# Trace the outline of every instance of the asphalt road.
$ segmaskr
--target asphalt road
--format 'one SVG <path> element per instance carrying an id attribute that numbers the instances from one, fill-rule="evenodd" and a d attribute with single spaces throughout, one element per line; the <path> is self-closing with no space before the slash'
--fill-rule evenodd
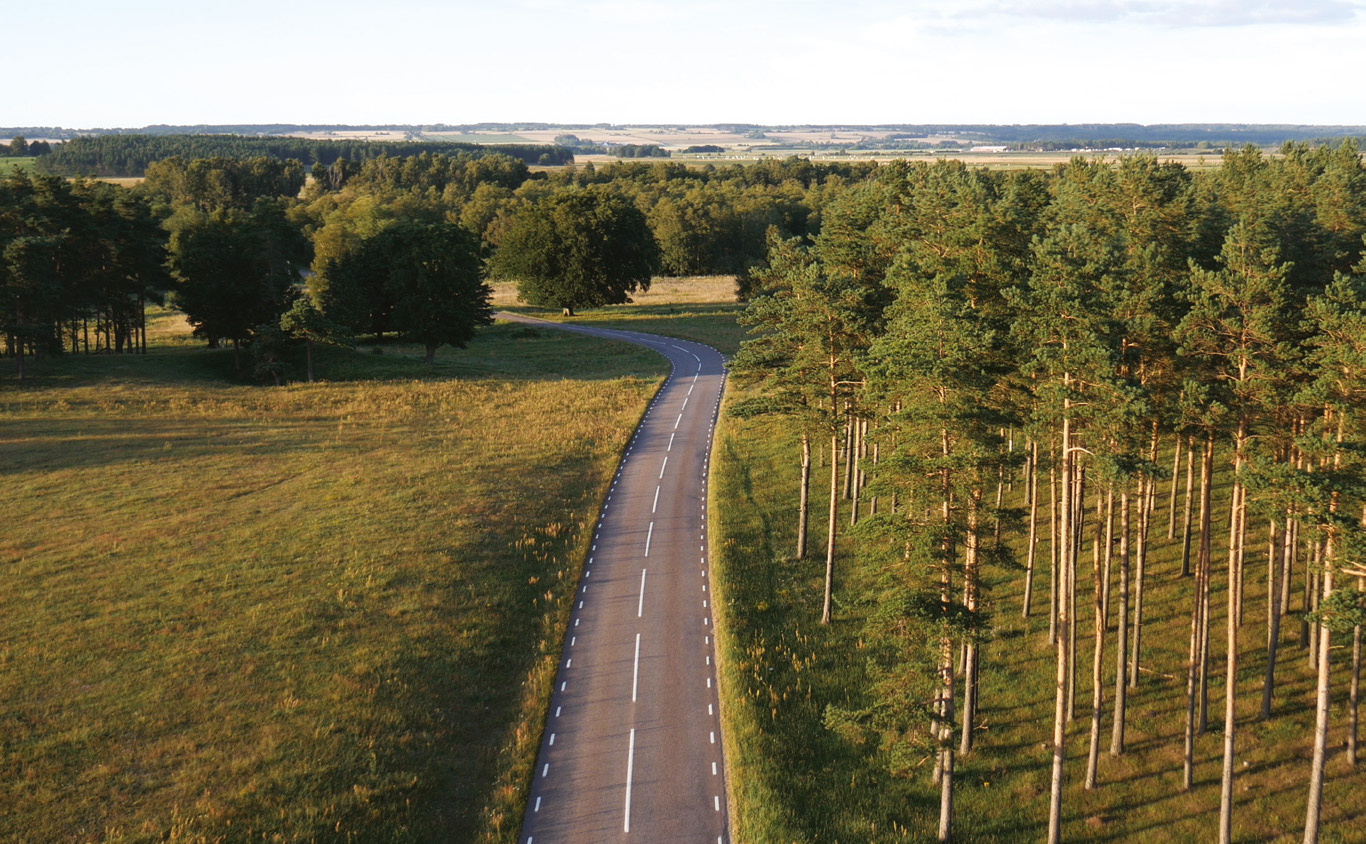
<path id="1" fill-rule="evenodd" d="M 601 512 L 564 646 L 520 837 L 521 844 L 570 844 L 574 842 L 726 842 L 727 812 L 712 625 L 706 516 L 706 481 L 712 434 L 724 380 L 723 358 L 716 350 L 702 344 L 628 331 L 603 330 L 498 314 L 501 318 L 645 345 L 668 358 L 673 370 L 631 440 Z"/>

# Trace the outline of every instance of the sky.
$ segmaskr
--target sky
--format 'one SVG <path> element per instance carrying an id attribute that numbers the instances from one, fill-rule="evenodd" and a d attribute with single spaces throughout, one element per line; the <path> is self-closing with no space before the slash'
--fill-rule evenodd
<path id="1" fill-rule="evenodd" d="M 653 124 L 1134 123 L 1232 122 L 1366 125 L 1366 87 L 1361 84 L 1361 58 L 1366 49 L 1366 0 L 702 0 L 384 0 L 202 2 L 198 0 L 67 0 L 5 4 L 8 82 L 0 95 L 0 126 L 135 127 L 152 124 L 408 124 L 510 122 Z"/>

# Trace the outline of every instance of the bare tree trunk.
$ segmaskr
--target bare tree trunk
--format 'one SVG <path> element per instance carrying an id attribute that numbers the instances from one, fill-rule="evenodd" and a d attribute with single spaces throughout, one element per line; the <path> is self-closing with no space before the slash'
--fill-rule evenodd
<path id="1" fill-rule="evenodd" d="M 1176 512 L 1177 495 L 1182 446 L 1180 434 L 1175 437 L 1172 474 L 1170 490 L 1166 539 L 1170 541 L 1175 538 Z"/>
<path id="2" fill-rule="evenodd" d="M 967 523 L 965 535 L 965 556 L 964 573 L 966 606 L 969 615 L 975 624 L 978 604 L 979 521 L 981 489 L 973 489 L 968 504 Z M 966 636 L 966 649 L 964 661 L 964 698 L 961 721 L 960 754 L 967 754 L 973 747 L 973 728 L 977 705 L 978 646 L 975 631 Z"/>
<path id="3" fill-rule="evenodd" d="M 1349 692 L 1347 749 L 1348 753 L 1348 763 L 1355 768 L 1358 764 L 1358 732 L 1359 698 L 1362 652 L 1362 625 L 1357 625 L 1353 627 L 1352 665 Z M 1357 589 L 1360 591 L 1362 587 L 1359 577 Z"/>
<path id="4" fill-rule="evenodd" d="M 1120 563 L 1119 606 L 1117 622 L 1117 635 L 1114 719 L 1111 741 L 1110 754 L 1114 756 L 1121 755 L 1124 749 L 1127 694 L 1127 655 L 1129 587 L 1129 560 L 1130 512 L 1128 490 L 1122 490 L 1120 504 L 1120 546 L 1119 555 Z"/>
<path id="5" fill-rule="evenodd" d="M 994 544 L 999 546 L 1001 539 L 1001 512 L 1005 483 L 1005 467 L 1003 461 L 998 467 L 998 481 L 996 494 L 994 520 Z"/>
<path id="6" fill-rule="evenodd" d="M 1071 548 L 1068 572 L 1066 574 L 1068 586 L 1065 597 L 1068 604 L 1068 615 L 1069 623 L 1065 630 L 1069 640 L 1069 655 L 1068 722 L 1074 720 L 1076 711 L 1075 700 L 1077 681 L 1076 656 L 1077 652 L 1077 559 L 1081 543 L 1085 512 L 1084 500 L 1085 490 L 1085 470 L 1080 470 L 1074 464 L 1073 471 L 1077 478 L 1073 501 L 1075 505 L 1074 522 L 1074 535 L 1070 538 Z"/>
<path id="7" fill-rule="evenodd" d="M 809 509 L 809 493 L 811 466 L 811 445 L 809 432 L 803 431 L 802 436 L 802 450 L 800 480 L 800 501 L 799 506 L 796 554 L 796 560 L 806 559 Z"/>
<path id="8" fill-rule="evenodd" d="M 856 525 L 859 519 L 859 509 L 862 483 L 860 466 L 862 454 L 863 438 L 863 421 L 856 418 L 851 421 L 853 432 L 852 450 L 849 459 L 849 473 L 852 478 L 850 496 L 851 501 L 850 514 L 850 526 Z"/>
<path id="9" fill-rule="evenodd" d="M 1188 436 L 1187 441 L 1187 465 L 1183 531 L 1181 576 L 1186 577 L 1190 575 L 1190 556 L 1192 533 L 1192 515 L 1194 468 L 1194 436 Z"/>
<path id="10" fill-rule="evenodd" d="M 1212 431 L 1205 444 L 1202 459 L 1200 527 L 1201 535 L 1197 565 L 1205 572 L 1200 590 L 1201 613 L 1199 687 L 1199 715 L 1197 725 L 1197 733 L 1202 735 L 1206 732 L 1208 724 L 1208 683 L 1210 572 L 1212 560 L 1211 533 L 1212 510 L 1210 504 L 1212 489 L 1214 440 Z"/>
<path id="11" fill-rule="evenodd" d="M 952 820 L 954 753 L 952 729 L 954 709 L 954 696 L 953 644 L 946 625 L 941 642 L 940 680 L 942 702 L 938 753 L 939 759 L 940 811 L 938 841 L 949 841 L 952 834 Z M 946 608 L 951 600 L 951 587 L 949 571 L 949 562 L 946 558 L 944 564 L 942 600 Z"/>
<path id="12" fill-rule="evenodd" d="M 1092 706 L 1087 767 L 1084 786 L 1086 790 L 1093 790 L 1096 784 L 1103 699 L 1102 675 L 1104 642 L 1106 630 L 1106 616 L 1103 610 L 1103 598 L 1104 594 L 1100 547 L 1102 539 L 1102 498 L 1098 491 L 1096 498 L 1096 515 L 1093 540 L 1093 572 L 1094 598 L 1093 602 L 1094 620 L 1093 627 L 1095 640 L 1092 673 Z M 1113 487 L 1110 487 L 1111 507 L 1113 506 Z"/>
<path id="13" fill-rule="evenodd" d="M 1101 617 L 1104 629 L 1108 630 L 1109 604 L 1111 588 L 1111 579 L 1113 555 L 1114 529 L 1114 483 L 1112 482 L 1107 486 L 1105 516 L 1105 534 L 1103 550 L 1104 556 L 1103 563 Z"/>
<path id="14" fill-rule="evenodd" d="M 1316 844 L 1319 832 L 1330 695 L 1330 642 L 1331 632 L 1328 627 L 1320 625 L 1318 629 L 1316 714 L 1313 751 L 1304 837 L 1305 844 Z M 1331 548 L 1325 553 L 1322 583 L 1323 597 L 1331 595 L 1334 587 Z"/>
<path id="15" fill-rule="evenodd" d="M 876 468 L 879 462 L 880 454 L 880 443 L 876 442 L 873 444 L 872 465 Z M 878 499 L 876 495 L 869 499 L 869 515 L 876 515 L 878 511 Z M 866 483 L 866 474 L 865 476 L 865 485 Z"/>
<path id="16" fill-rule="evenodd" d="M 1069 675 L 1069 639 L 1065 634 L 1056 636 L 1055 715 L 1053 738 L 1053 754 L 1051 778 L 1048 844 L 1058 844 L 1060 838 L 1062 793 L 1066 730 Z M 1064 413 L 1062 421 L 1061 450 L 1062 501 L 1059 510 L 1061 522 L 1059 536 L 1062 541 L 1060 572 L 1065 580 L 1068 571 L 1072 533 L 1070 520 L 1071 502 L 1071 466 L 1070 401 L 1064 397 Z M 1065 630 L 1069 621 L 1066 600 L 1056 604 L 1059 625 Z M 1065 594 L 1069 585 L 1064 582 L 1059 590 Z M 1069 379 L 1064 377 L 1064 387 Z"/>
<path id="17" fill-rule="evenodd" d="M 843 491 L 843 498 L 847 500 L 851 498 L 853 483 L 853 472 L 856 461 L 854 457 L 855 449 L 855 422 L 851 413 L 846 423 L 845 448 L 846 464 Z"/>
<path id="18" fill-rule="evenodd" d="M 1050 534 L 1049 538 L 1050 570 L 1049 645 L 1056 644 L 1058 628 L 1059 561 L 1061 554 L 1060 514 L 1058 504 L 1058 483 L 1054 450 L 1050 442 Z"/>
<path id="19" fill-rule="evenodd" d="M 1030 614 L 1034 573 L 1037 545 L 1038 500 L 1037 457 L 1037 442 L 1030 441 L 1030 454 L 1027 465 L 1027 494 L 1029 498 L 1029 520 L 1026 569 L 1022 616 L 1028 618 Z"/>
<path id="20" fill-rule="evenodd" d="M 1194 596 L 1192 602 L 1190 643 L 1187 684 L 1186 716 L 1184 742 L 1183 789 L 1189 791 L 1193 784 L 1193 772 L 1194 738 L 1197 732 L 1204 733 L 1203 714 L 1198 715 L 1200 722 L 1197 726 L 1197 694 L 1203 694 L 1203 656 L 1202 649 L 1203 633 L 1207 628 L 1207 618 L 1206 585 L 1208 570 L 1206 563 L 1208 556 L 1202 553 L 1196 560 Z"/>
<path id="21" fill-rule="evenodd" d="M 1275 671 L 1280 631 L 1281 608 L 1280 603 L 1280 568 L 1283 558 L 1281 546 L 1283 539 L 1278 530 L 1277 520 L 1273 519 L 1269 523 L 1267 634 L 1267 654 L 1260 714 L 1261 719 L 1270 719 L 1275 683 Z"/>
<path id="22" fill-rule="evenodd" d="M 1129 687 L 1137 688 L 1140 662 L 1144 589 L 1146 562 L 1146 532 L 1150 510 L 1148 505 L 1150 500 L 1146 477 L 1141 472 L 1138 477 L 1138 522 L 1135 532 L 1135 548 L 1136 564 L 1134 590 L 1134 605 L 1133 628 L 1129 669 Z"/>
<path id="23" fill-rule="evenodd" d="M 824 598 L 821 623 L 827 626 L 831 621 L 831 612 L 837 514 L 839 495 L 839 478 L 838 465 L 839 435 L 837 431 L 831 433 L 831 481 L 828 520 Z"/>
<path id="24" fill-rule="evenodd" d="M 1243 445 L 1246 437 L 1246 422 L 1241 418 L 1235 440 L 1234 477 L 1232 490 L 1228 550 L 1228 567 L 1229 583 L 1227 597 L 1226 642 L 1226 668 L 1223 770 L 1221 781 L 1221 795 L 1219 844 L 1230 844 L 1231 830 L 1236 722 L 1236 701 L 1238 646 L 1237 638 L 1240 592 L 1237 581 L 1239 577 L 1238 564 L 1241 543 L 1239 530 L 1242 489 L 1240 478 Z"/>

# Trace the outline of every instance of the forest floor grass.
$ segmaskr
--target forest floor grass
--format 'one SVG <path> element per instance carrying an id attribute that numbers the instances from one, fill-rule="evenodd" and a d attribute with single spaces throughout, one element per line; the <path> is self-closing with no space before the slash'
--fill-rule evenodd
<path id="1" fill-rule="evenodd" d="M 878 572 L 842 547 L 836 566 L 834 624 L 820 626 L 829 460 L 815 449 L 808 561 L 794 561 L 799 445 L 796 429 L 777 419 L 729 419 L 723 413 L 716 440 L 711 489 L 722 701 L 735 841 L 859 842 L 935 839 L 939 790 L 931 785 L 928 758 L 908 777 L 894 777 L 879 760 L 876 741 L 860 746 L 823 726 L 828 705 L 855 711 L 869 703 L 863 625 Z M 1222 750 L 1226 577 L 1220 549 L 1227 529 L 1215 527 L 1208 732 L 1196 740 L 1195 788 L 1187 794 L 1181 784 L 1191 580 L 1180 578 L 1180 540 L 1166 541 L 1167 482 L 1161 483 L 1150 537 L 1154 540 L 1146 581 L 1140 683 L 1129 697 L 1125 755 L 1108 757 L 1115 664 L 1114 620 L 1119 600 L 1112 594 L 1103 675 L 1105 708 L 1097 790 L 1082 790 L 1091 699 L 1092 630 L 1090 528 L 1079 560 L 1076 717 L 1068 729 L 1063 840 L 1175 842 L 1212 841 L 1217 831 Z M 957 761 L 954 840 L 970 842 L 1041 840 L 1047 831 L 1054 696 L 1054 651 L 1047 641 L 1049 589 L 1047 543 L 1041 540 L 1031 618 L 1022 618 L 1023 570 L 987 569 L 986 609 L 991 615 L 991 638 L 984 647 L 976 749 Z M 1314 679 L 1294 616 L 1283 623 L 1274 718 L 1258 722 L 1265 653 L 1265 525 L 1253 525 L 1247 557 L 1245 622 L 1241 630 L 1233 835 L 1235 841 L 1298 841 L 1302 834 L 1312 741 Z M 1366 770 L 1348 768 L 1344 748 L 1350 635 L 1334 640 L 1333 698 L 1321 842 L 1366 841 Z M 1221 471 L 1214 486 L 1215 526 L 1227 524 L 1229 477 Z M 1296 564 L 1292 609 L 1299 609 L 1303 563 Z M 1006 500 L 1022 507 L 1023 483 Z M 841 531 L 848 524 L 848 504 L 841 502 Z M 1012 541 L 1018 561 L 1023 562 L 1023 541 Z"/>
<path id="2" fill-rule="evenodd" d="M 643 348 L 507 323 L 484 329 L 466 351 L 442 349 L 433 368 L 421 363 L 422 349 L 389 342 L 358 351 L 322 349 L 316 367 L 321 383 L 264 388 L 235 379 L 232 350 L 205 351 L 175 314 L 163 313 L 150 324 L 148 356 L 69 355 L 30 363 L 28 380 L 0 376 L 0 513 L 5 513 L 0 549 L 5 581 L 0 612 L 0 841 L 511 841 L 516 836 L 572 594 L 595 513 L 630 432 L 667 371 L 667 362 Z"/>

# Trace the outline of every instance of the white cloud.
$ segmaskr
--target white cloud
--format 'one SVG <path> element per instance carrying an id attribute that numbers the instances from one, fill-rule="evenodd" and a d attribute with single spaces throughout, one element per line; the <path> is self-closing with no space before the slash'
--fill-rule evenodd
<path id="1" fill-rule="evenodd" d="M 1040 2 L 1025 0 L 969 0 L 946 9 L 926 8 L 926 14 L 932 19 L 938 18 L 957 22 L 980 21 L 984 18 L 1020 18 L 1084 24 L 1152 25 L 1177 28 L 1269 25 L 1286 26 L 1339 24 L 1354 21 L 1363 7 L 1361 0 L 1047 0 Z"/>

